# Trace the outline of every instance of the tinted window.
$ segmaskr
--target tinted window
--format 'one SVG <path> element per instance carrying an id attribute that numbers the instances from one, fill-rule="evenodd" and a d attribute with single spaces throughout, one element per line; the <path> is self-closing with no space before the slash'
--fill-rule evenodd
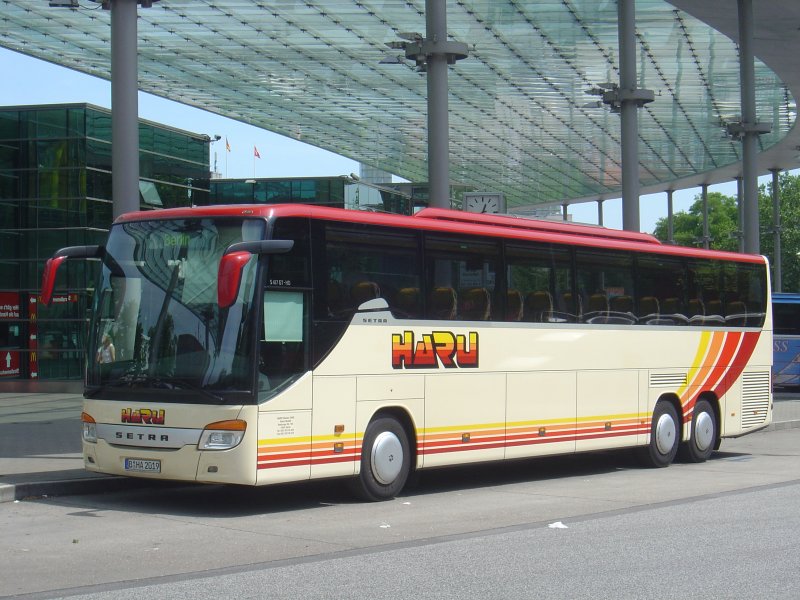
<path id="1" fill-rule="evenodd" d="M 636 303 L 637 316 L 639 324 L 658 325 L 679 325 L 687 323 L 686 282 L 686 270 L 684 262 L 680 259 L 672 257 L 653 255 L 642 255 L 637 258 Z"/>
<path id="2" fill-rule="evenodd" d="M 429 235 L 426 239 L 425 249 L 427 294 L 426 295 L 426 317 L 435 319 L 482 320 L 501 318 L 498 300 L 495 296 L 499 250 L 497 242 L 471 238 L 460 238 Z"/>
<path id="3" fill-rule="evenodd" d="M 599 251 L 579 250 L 576 255 L 579 308 L 583 321 L 594 324 L 623 324 L 636 322 L 634 311 L 633 258 L 631 254 Z"/>
<path id="4" fill-rule="evenodd" d="M 577 320 L 576 307 L 571 280 L 571 255 L 568 249 L 549 245 L 509 243 L 506 248 L 507 269 L 506 274 L 507 284 L 505 321 L 550 322 L 573 321 Z"/>
<path id="5" fill-rule="evenodd" d="M 411 232 L 371 226 L 328 224 L 325 230 L 325 276 L 323 286 L 318 292 L 321 301 L 316 304 L 317 318 L 333 320 L 349 320 L 361 304 L 376 298 L 384 298 L 395 315 L 403 317 L 419 317 L 421 310 L 418 246 L 416 234 Z"/>

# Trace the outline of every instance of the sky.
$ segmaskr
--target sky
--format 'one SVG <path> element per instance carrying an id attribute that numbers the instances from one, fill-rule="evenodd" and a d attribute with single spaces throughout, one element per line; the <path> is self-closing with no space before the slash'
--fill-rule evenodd
<path id="1" fill-rule="evenodd" d="M 236 178 L 270 177 L 335 176 L 359 172 L 358 162 L 292 139 L 230 119 L 152 95 L 139 92 L 139 117 L 195 133 L 221 137 L 221 141 L 211 144 L 210 165 L 225 177 Z M 0 68 L 5 82 L 0 91 L 0 106 L 75 103 L 87 102 L 105 108 L 111 108 L 111 89 L 110 82 L 11 51 L 0 48 Z M 666 193 L 641 196 L 640 211 L 640 230 L 652 234 L 658 219 L 666 217 L 667 209 Z M 569 212 L 574 222 L 597 224 L 597 202 L 570 205 Z M 604 226 L 617 229 L 622 229 L 621 199 L 606 200 L 603 205 Z M 673 193 L 673 211 L 686 211 L 700 192 L 698 187 Z M 708 187 L 710 191 L 718 191 L 731 196 L 737 195 L 735 181 Z M 261 159 L 254 159 L 254 147 L 258 149 Z M 231 147 L 230 153 L 226 151 L 225 140 Z"/>

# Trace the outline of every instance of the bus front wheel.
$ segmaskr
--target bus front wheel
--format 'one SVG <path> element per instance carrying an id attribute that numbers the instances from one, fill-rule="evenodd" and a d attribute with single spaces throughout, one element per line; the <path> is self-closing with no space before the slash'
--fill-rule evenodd
<path id="1" fill-rule="evenodd" d="M 711 405 L 707 400 L 699 400 L 695 405 L 693 412 L 691 436 L 689 440 L 681 445 L 679 453 L 681 459 L 689 462 L 698 463 L 706 461 L 711 455 L 715 447 L 717 434 L 716 417 Z"/>
<path id="2" fill-rule="evenodd" d="M 360 473 L 354 482 L 353 489 L 358 496 L 369 501 L 379 501 L 394 498 L 405 486 L 410 470 L 410 454 L 408 437 L 402 424 L 392 417 L 384 416 L 371 421 L 365 432 L 362 445 Z"/>
<path id="3" fill-rule="evenodd" d="M 666 401 L 662 401 L 657 403 L 653 413 L 649 445 L 641 449 L 640 457 L 645 465 L 657 468 L 666 467 L 672 463 L 678 450 L 680 434 L 679 424 L 677 412 L 671 403 Z"/>

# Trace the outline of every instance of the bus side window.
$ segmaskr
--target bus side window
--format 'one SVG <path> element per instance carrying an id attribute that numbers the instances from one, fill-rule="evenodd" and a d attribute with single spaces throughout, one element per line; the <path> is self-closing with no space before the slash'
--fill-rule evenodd
<path id="1" fill-rule="evenodd" d="M 566 295 L 572 298 L 572 278 L 571 255 L 569 249 L 543 244 L 515 241 L 506 243 L 506 267 L 505 272 L 508 295 L 506 307 L 507 320 L 521 320 L 527 322 L 572 322 L 577 319 L 575 309 L 570 302 L 563 301 Z M 519 300 L 517 296 L 522 300 L 522 311 L 518 308 Z"/>
<path id="2" fill-rule="evenodd" d="M 430 234 L 425 238 L 427 291 L 426 319 L 476 320 L 481 321 L 505 318 L 500 308 L 506 300 L 501 303 L 497 295 L 497 272 L 500 256 L 499 245 L 495 241 L 438 234 Z"/>
<path id="3" fill-rule="evenodd" d="M 687 325 L 689 316 L 685 300 L 686 290 L 685 286 L 687 277 L 685 263 L 681 258 L 658 255 L 638 255 L 636 261 L 634 288 L 638 296 L 637 309 L 638 323 L 642 325 Z"/>
<path id="4" fill-rule="evenodd" d="M 578 249 L 576 253 L 576 280 L 586 311 L 582 316 L 583 322 L 594 324 L 631 324 L 635 322 L 632 299 L 635 295 L 633 276 L 633 255 L 627 252 L 607 251 L 596 249 Z"/>
<path id="5" fill-rule="evenodd" d="M 410 232 L 389 228 L 366 227 L 356 224 L 327 224 L 323 230 L 324 242 L 320 258 L 326 284 L 317 300 L 316 317 L 317 321 L 349 321 L 362 303 L 378 298 L 383 298 L 398 318 L 406 318 L 417 316 L 420 310 L 419 292 L 420 288 L 418 240 L 416 235 Z"/>

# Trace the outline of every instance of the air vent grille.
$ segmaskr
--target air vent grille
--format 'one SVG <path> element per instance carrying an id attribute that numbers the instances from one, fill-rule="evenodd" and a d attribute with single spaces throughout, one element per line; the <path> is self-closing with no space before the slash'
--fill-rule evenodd
<path id="1" fill-rule="evenodd" d="M 769 371 L 762 372 L 752 372 L 743 374 L 742 390 L 742 402 L 741 419 L 743 428 L 751 428 L 762 424 L 766 421 L 769 410 L 771 384 Z"/>
<path id="2" fill-rule="evenodd" d="M 685 373 L 650 373 L 650 387 L 662 387 L 677 388 L 686 384 L 687 376 Z"/>

